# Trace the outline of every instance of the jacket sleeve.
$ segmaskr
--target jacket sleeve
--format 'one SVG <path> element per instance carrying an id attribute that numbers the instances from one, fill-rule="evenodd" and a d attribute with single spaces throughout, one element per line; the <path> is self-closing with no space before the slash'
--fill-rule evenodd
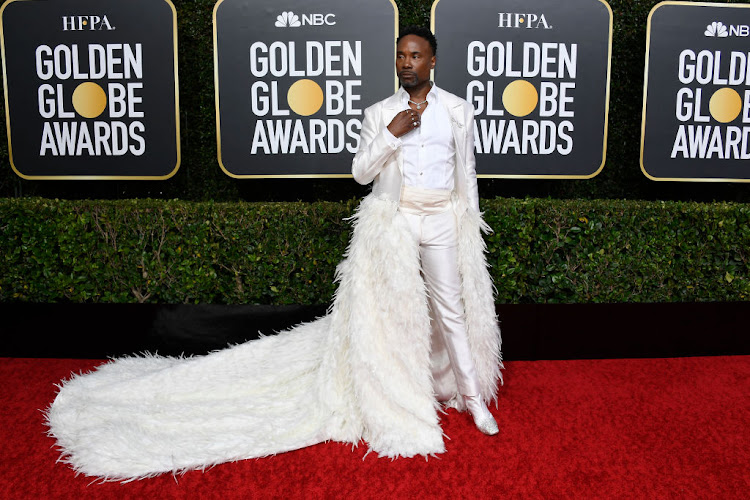
<path id="1" fill-rule="evenodd" d="M 384 167 L 390 157 L 400 147 L 400 141 L 393 143 L 389 140 L 388 135 L 377 118 L 378 113 L 372 108 L 365 109 L 359 148 L 352 162 L 352 174 L 355 181 L 363 185 L 372 182 Z"/>
<path id="2" fill-rule="evenodd" d="M 479 213 L 479 199 L 477 183 L 474 136 L 475 124 L 473 105 L 469 104 L 465 112 L 465 123 L 467 127 L 465 145 L 465 162 L 468 204 L 470 208 Z"/>

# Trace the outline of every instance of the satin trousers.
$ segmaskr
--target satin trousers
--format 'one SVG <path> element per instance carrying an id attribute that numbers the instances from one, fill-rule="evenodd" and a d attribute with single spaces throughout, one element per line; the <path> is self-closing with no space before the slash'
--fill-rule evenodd
<path id="1" fill-rule="evenodd" d="M 423 215 L 402 209 L 402 213 L 408 222 L 413 236 L 419 247 L 422 271 L 427 291 L 430 311 L 433 326 L 442 337 L 446 346 L 452 369 L 455 376 L 460 394 L 466 396 L 475 396 L 480 394 L 478 377 L 471 354 L 466 331 L 464 310 L 461 295 L 461 281 L 458 268 L 457 239 L 457 223 L 455 214 L 449 202 L 447 210 L 432 215 Z"/>

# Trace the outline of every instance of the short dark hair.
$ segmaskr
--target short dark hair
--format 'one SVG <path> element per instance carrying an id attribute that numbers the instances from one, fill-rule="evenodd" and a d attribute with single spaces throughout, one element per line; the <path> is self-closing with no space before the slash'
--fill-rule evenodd
<path id="1" fill-rule="evenodd" d="M 436 56 L 437 50 L 437 42 L 435 37 L 431 31 L 427 28 L 420 26 L 411 25 L 400 29 L 400 33 L 398 39 L 397 37 L 396 43 L 398 44 L 402 38 L 408 35 L 415 35 L 420 37 L 428 41 L 432 49 L 433 56 Z"/>

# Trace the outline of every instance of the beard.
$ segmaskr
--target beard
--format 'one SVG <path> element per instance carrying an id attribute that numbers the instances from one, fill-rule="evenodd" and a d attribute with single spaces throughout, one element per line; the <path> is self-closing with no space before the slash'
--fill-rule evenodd
<path id="1" fill-rule="evenodd" d="M 419 78 L 419 76 L 415 73 L 410 72 L 406 76 L 402 76 L 402 73 L 397 76 L 402 87 L 407 88 L 412 88 L 418 86 L 423 82 Z"/>

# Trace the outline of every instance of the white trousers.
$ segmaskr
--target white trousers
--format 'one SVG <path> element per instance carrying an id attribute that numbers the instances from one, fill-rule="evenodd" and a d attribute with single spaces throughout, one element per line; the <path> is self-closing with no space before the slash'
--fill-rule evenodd
<path id="1" fill-rule="evenodd" d="M 413 236 L 419 247 L 422 271 L 427 291 L 431 318 L 434 327 L 444 340 L 460 394 L 466 396 L 475 396 L 480 394 L 478 377 L 471 354 L 466 331 L 464 310 L 461 295 L 461 281 L 458 269 L 457 242 L 457 222 L 453 209 L 449 206 L 448 210 L 432 215 L 422 215 L 401 211 L 409 224 Z"/>

